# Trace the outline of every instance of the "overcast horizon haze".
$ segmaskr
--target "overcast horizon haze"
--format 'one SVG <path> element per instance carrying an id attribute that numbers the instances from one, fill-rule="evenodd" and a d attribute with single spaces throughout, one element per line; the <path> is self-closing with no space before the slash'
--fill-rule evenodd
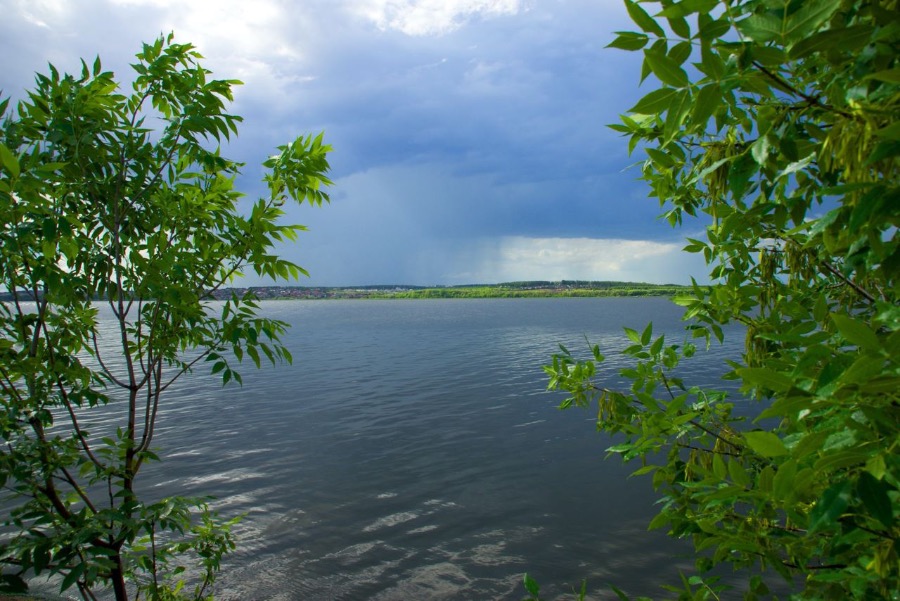
<path id="1" fill-rule="evenodd" d="M 290 206 L 287 220 L 308 226 L 296 243 L 277 247 L 280 254 L 307 269 L 312 276 L 289 284 L 302 286 L 405 285 L 447 285 L 535 280 L 606 280 L 680 284 L 709 281 L 702 257 L 681 252 L 690 226 L 674 230 L 656 216 L 662 211 L 632 165 L 643 157 L 627 155 L 627 141 L 608 127 L 648 89 L 639 88 L 640 54 L 604 48 L 616 31 L 634 29 L 620 0 L 258 0 L 252 3 L 233 0 L 182 2 L 171 0 L 0 0 L 0 88 L 4 97 L 21 98 L 50 62 L 61 71 L 79 72 L 81 57 L 90 63 L 96 56 L 126 84 L 139 46 L 171 31 L 177 41 L 196 45 L 216 79 L 242 79 L 230 111 L 245 118 L 238 137 L 223 149 L 226 156 L 247 163 L 237 185 L 251 200 L 262 193 L 260 162 L 298 135 L 323 131 L 331 147 L 331 203 L 322 207 Z M 271 282 L 248 276 L 234 286 L 267 285 Z"/>

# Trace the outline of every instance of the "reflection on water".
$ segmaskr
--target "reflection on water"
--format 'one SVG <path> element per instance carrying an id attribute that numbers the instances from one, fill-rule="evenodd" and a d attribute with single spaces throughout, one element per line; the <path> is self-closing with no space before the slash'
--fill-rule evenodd
<path id="1" fill-rule="evenodd" d="M 520 599 L 522 572 L 529 571 L 550 599 L 571 592 L 586 577 L 591 591 L 611 582 L 633 594 L 655 594 L 692 563 L 685 546 L 645 530 L 654 503 L 647 480 L 626 479 L 631 467 L 603 459 L 608 442 L 595 432 L 590 411 L 556 411 L 561 396 L 547 393 L 542 366 L 561 342 L 573 350 L 584 348 L 585 336 L 605 349 L 611 378 L 620 359 L 614 351 L 627 345 L 620 326 L 640 328 L 651 319 L 655 330 L 683 338 L 679 309 L 664 299 L 502 299 L 491 300 L 264 302 L 264 311 L 293 324 L 286 341 L 295 358 L 294 365 L 244 371 L 244 387 L 222 387 L 217 378 L 197 373 L 179 383 L 161 412 L 156 440 L 163 462 L 147 467 L 142 486 L 149 495 L 215 495 L 215 505 L 226 517 L 247 513 L 237 529 L 239 548 L 224 564 L 217 597 L 224 600 L 269 599 Z M 716 347 L 682 375 L 707 379 L 744 338 L 736 334 L 730 347 Z"/>

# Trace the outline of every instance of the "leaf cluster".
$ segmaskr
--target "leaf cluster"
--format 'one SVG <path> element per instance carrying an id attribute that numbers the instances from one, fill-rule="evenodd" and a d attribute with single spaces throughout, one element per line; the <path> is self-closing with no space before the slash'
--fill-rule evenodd
<path id="1" fill-rule="evenodd" d="M 758 572 L 771 568 L 784 577 L 799 598 L 895 598 L 900 586 L 900 435 L 900 311 L 898 301 L 900 190 L 898 185 L 900 92 L 900 25 L 894 0 L 667 0 L 641 3 L 624 0 L 638 31 L 618 32 L 610 47 L 643 53 L 641 79 L 659 83 L 611 127 L 629 138 L 629 150 L 645 153 L 640 174 L 672 225 L 703 224 L 702 232 L 689 238 L 685 251 L 705 257 L 712 286 L 697 285 L 674 301 L 685 308 L 688 338 L 679 346 L 652 339 L 652 328 L 625 331 L 633 344 L 623 351 L 635 364 L 620 373 L 632 383 L 629 390 L 612 390 L 600 385 L 602 354 L 595 346 L 590 359 L 580 359 L 563 349 L 547 367 L 551 387 L 570 393 L 563 406 L 597 404 L 599 429 L 625 436 L 611 451 L 642 462 L 637 474 L 651 474 L 663 508 L 650 525 L 695 541 L 698 574 L 678 588 L 680 598 L 716 598 L 720 590 L 702 574 L 725 562 L 746 573 L 745 598 L 752 599 L 770 594 Z M 677 364 L 690 358 L 691 340 L 722 340 L 725 323 L 742 323 L 746 330 L 745 351 L 723 367 L 723 377 L 737 381 L 756 419 L 747 424 L 734 414 L 734 398 L 678 380 Z M 649 460 L 664 452 L 663 463 Z"/>
<path id="2" fill-rule="evenodd" d="M 251 292 L 214 303 L 211 295 L 246 272 L 275 279 L 296 277 L 306 272 L 273 252 L 276 243 L 293 240 L 304 226 L 282 223 L 284 202 L 327 203 L 328 147 L 321 136 L 302 136 L 265 161 L 268 195 L 250 204 L 234 186 L 242 165 L 221 155 L 220 145 L 236 134 L 241 118 L 226 111 L 237 81 L 212 79 L 192 45 L 175 43 L 171 34 L 144 45 L 132 66 L 135 76 L 127 92 L 98 59 L 75 75 L 61 74 L 53 67 L 36 77 L 34 90 L 12 108 L 7 98 L 0 105 L 0 286 L 12 300 L 0 304 L 0 483 L 6 492 L 14 536 L 0 543 L 5 589 L 21 588 L 26 577 L 46 573 L 61 575 L 63 590 L 74 586 L 88 599 L 98 586 L 110 586 L 118 600 L 128 598 L 126 583 L 149 573 L 158 599 L 168 553 L 192 549 L 206 562 L 204 581 L 210 581 L 222 554 L 232 547 L 226 527 L 201 511 L 201 526 L 192 526 L 191 504 L 179 499 L 157 502 L 139 497 L 134 484 L 144 462 L 158 459 L 153 447 L 156 421 L 166 392 L 178 379 L 203 364 L 227 381 L 242 381 L 235 365 L 248 356 L 254 364 L 292 360 L 280 340 L 287 324 L 258 315 L 259 305 Z M 118 419 L 112 431 L 91 433 L 86 426 L 93 407 L 112 406 Z M 146 554 L 138 541 L 165 532 L 183 534 L 190 540 Z M 101 310 L 112 316 L 112 328 L 102 326 Z"/>

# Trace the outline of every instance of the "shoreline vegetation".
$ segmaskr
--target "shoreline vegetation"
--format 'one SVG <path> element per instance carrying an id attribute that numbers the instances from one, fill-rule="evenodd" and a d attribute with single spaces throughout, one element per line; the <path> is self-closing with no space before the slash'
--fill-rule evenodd
<path id="1" fill-rule="evenodd" d="M 445 286 L 381 285 L 337 287 L 269 286 L 243 288 L 228 288 L 217 291 L 213 296 L 218 299 L 228 299 L 234 291 L 240 295 L 249 290 L 262 300 L 368 299 L 424 299 L 447 298 L 535 298 L 558 297 L 588 297 L 671 296 L 689 291 L 691 287 L 672 284 L 654 284 L 630 282 L 564 280 L 555 282 L 545 281 L 528 281 L 493 284 L 480 284 Z"/>
<path id="2" fill-rule="evenodd" d="M 235 292 L 239 297 L 250 290 L 261 300 L 331 300 L 354 299 L 382 299 L 527 298 L 597 297 L 627 297 L 674 296 L 692 291 L 690 286 L 671 284 L 655 284 L 636 282 L 564 280 L 555 282 L 547 281 L 526 281 L 495 284 L 475 284 L 440 286 L 392 285 L 372 285 L 337 287 L 269 286 L 220 288 L 209 295 L 215 300 L 228 300 Z M 0 294 L 0 302 L 13 302 L 16 298 L 10 293 L 3 290 Z M 19 300 L 35 301 L 33 294 L 24 290 L 19 292 Z"/>

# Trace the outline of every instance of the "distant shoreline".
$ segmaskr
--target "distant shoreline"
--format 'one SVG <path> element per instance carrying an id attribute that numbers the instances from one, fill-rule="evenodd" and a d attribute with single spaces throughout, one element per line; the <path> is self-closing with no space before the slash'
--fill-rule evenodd
<path id="1" fill-rule="evenodd" d="M 671 296 L 691 291 L 691 287 L 671 284 L 653 284 L 633 282 L 568 281 L 554 282 L 535 281 L 482 285 L 434 286 L 430 287 L 420 286 L 386 285 L 335 287 L 271 286 L 222 289 L 213 296 L 224 301 L 236 292 L 239 296 L 249 291 L 262 300 L 314 300 L 337 299 L 427 299 L 470 298 L 529 298 L 584 297 L 626 297 Z"/>
<path id="2" fill-rule="evenodd" d="M 334 287 L 268 286 L 223 288 L 212 293 L 211 297 L 217 300 L 227 300 L 235 293 L 239 298 L 249 292 L 261 300 L 402 299 L 525 298 L 620 297 L 665 297 L 690 292 L 691 286 L 634 282 L 564 280 L 556 282 L 542 281 L 512 282 L 508 283 L 444 286 L 381 285 Z M 12 302 L 13 296 L 8 292 L 0 292 L 0 302 Z M 21 292 L 20 300 L 33 300 L 30 294 Z"/>

